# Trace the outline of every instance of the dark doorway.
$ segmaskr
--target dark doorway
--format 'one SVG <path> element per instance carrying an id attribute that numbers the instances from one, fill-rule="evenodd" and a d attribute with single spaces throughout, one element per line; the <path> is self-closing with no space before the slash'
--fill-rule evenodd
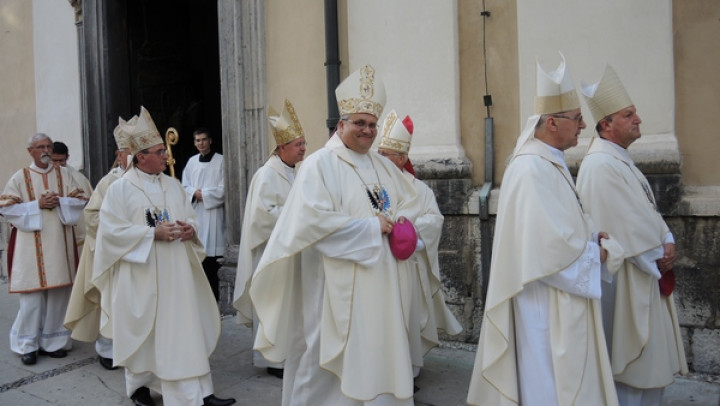
<path id="1" fill-rule="evenodd" d="M 111 1 L 84 1 L 79 25 L 81 80 L 85 166 L 86 175 L 95 183 L 108 172 L 114 160 L 115 144 L 112 133 L 120 117 L 127 119 L 139 113 L 141 104 L 149 110 L 159 131 L 164 135 L 168 127 L 174 127 L 180 135 L 178 144 L 173 147 L 176 177 L 180 177 L 188 158 L 196 153 L 191 133 L 199 127 L 206 127 L 213 133 L 215 151 L 222 152 L 221 106 L 217 1 L 199 0 L 115 0 Z"/>
<path id="2" fill-rule="evenodd" d="M 136 115 L 142 105 L 150 112 L 157 127 L 163 136 L 169 127 L 175 128 L 179 134 L 179 141 L 173 148 L 176 178 L 180 178 L 184 167 L 189 157 L 197 153 L 193 143 L 192 131 L 200 127 L 207 127 L 212 133 L 214 151 L 222 152 L 221 105 L 218 37 L 217 1 L 181 0 L 127 0 L 127 37 L 129 104 Z"/>

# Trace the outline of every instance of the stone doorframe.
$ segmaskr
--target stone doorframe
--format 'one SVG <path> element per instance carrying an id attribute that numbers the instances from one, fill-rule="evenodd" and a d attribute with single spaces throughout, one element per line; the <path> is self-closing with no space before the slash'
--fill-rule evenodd
<path id="1" fill-rule="evenodd" d="M 221 89 L 221 102 L 225 172 L 226 250 L 222 268 L 219 272 L 220 286 L 220 306 L 222 314 L 234 313 L 232 306 L 238 249 L 247 191 L 254 172 L 263 165 L 268 155 L 268 143 L 265 32 L 264 0 L 218 0 L 218 25 Z"/>
<path id="2" fill-rule="evenodd" d="M 268 155 L 268 143 L 265 40 L 264 0 L 218 0 L 218 31 L 221 89 L 222 136 L 225 167 L 227 246 L 226 260 L 221 275 L 221 306 L 224 313 L 232 312 L 230 305 L 246 193 L 253 174 L 264 162 Z M 68 0 L 75 10 L 75 22 L 78 32 L 81 75 L 83 142 L 88 177 L 95 183 L 104 175 L 114 153 L 114 140 L 110 137 L 117 115 L 130 108 L 122 104 L 122 98 L 110 90 L 111 75 L 116 74 L 118 61 L 110 60 L 112 56 L 107 50 L 110 45 L 123 46 L 120 39 L 106 16 L 123 12 L 121 4 L 76 0 Z"/>
<path id="3" fill-rule="evenodd" d="M 265 161 L 268 151 L 268 129 L 266 123 L 266 78 L 264 24 L 264 1 L 218 0 L 218 26 L 221 79 L 221 101 L 223 148 L 225 155 L 226 200 L 228 245 L 238 246 L 246 191 L 253 174 Z M 75 11 L 79 39 L 81 74 L 84 147 L 91 177 L 95 182 L 105 175 L 114 151 L 113 140 L 109 137 L 117 114 L 109 114 L 125 107 L 112 105 L 119 98 L 110 96 L 109 76 L 113 74 L 108 68 L 110 62 L 106 53 L 109 27 L 105 15 L 122 12 L 117 8 L 111 10 L 99 3 L 79 0 L 69 0 Z"/>

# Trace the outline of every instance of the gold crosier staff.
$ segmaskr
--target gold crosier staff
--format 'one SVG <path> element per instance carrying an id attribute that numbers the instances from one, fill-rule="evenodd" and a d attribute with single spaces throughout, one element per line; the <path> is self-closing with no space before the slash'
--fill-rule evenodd
<path id="1" fill-rule="evenodd" d="M 174 168 L 175 160 L 172 153 L 172 146 L 177 144 L 179 137 L 179 135 L 175 128 L 171 127 L 167 129 L 165 136 L 166 142 L 166 147 L 168 155 L 167 164 L 170 169 L 170 175 L 175 178 L 175 172 Z"/>

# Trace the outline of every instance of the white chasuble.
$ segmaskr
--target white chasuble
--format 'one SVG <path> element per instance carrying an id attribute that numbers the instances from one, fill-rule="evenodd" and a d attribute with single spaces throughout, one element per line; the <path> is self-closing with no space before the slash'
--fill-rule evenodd
<path id="1" fill-rule="evenodd" d="M 165 175 L 149 175 L 131 167 L 122 178 L 111 184 L 101 206 L 93 271 L 93 283 L 100 289 L 102 306 L 101 334 L 114 340 L 113 355 L 115 364 L 123 366 L 134 373 L 151 372 L 162 380 L 178 380 L 205 375 L 210 372 L 209 357 L 216 345 L 220 332 L 220 320 L 218 308 L 201 264 L 205 254 L 196 233 L 191 241 L 153 241 L 155 221 L 185 221 L 197 230 L 196 218 L 184 189 L 178 181 Z M 149 251 L 142 250 L 148 244 Z"/>
<path id="2" fill-rule="evenodd" d="M 233 305 L 238 312 L 238 322 L 245 324 L 253 323 L 252 306 L 249 294 L 249 285 L 255 269 L 263 253 L 265 246 L 276 223 L 290 191 L 295 177 L 295 168 L 291 168 L 284 164 L 277 155 L 272 155 L 264 165 L 256 171 L 252 179 L 248 190 L 243 219 L 238 257 Z"/>
<path id="3" fill-rule="evenodd" d="M 554 387 L 540 388 L 561 405 L 617 405 L 617 399 L 604 340 L 599 300 L 566 291 L 551 284 L 563 285 L 554 276 L 585 263 L 584 258 L 592 258 L 600 254 L 592 238 L 592 223 L 583 211 L 564 163 L 553 155 L 547 145 L 536 139 L 529 139 L 518 151 L 506 170 L 501 189 L 495 230 L 489 283 L 476 359 L 467 401 L 472 405 L 532 405 L 535 400 L 530 396 L 520 399 L 521 376 L 537 377 L 532 371 L 537 367 L 518 359 L 516 326 L 523 321 L 515 319 L 516 307 L 531 295 L 541 299 L 534 306 L 524 307 L 525 313 L 536 308 L 548 320 L 537 343 L 532 343 L 528 350 L 548 348 L 541 356 L 542 368 L 552 376 L 539 377 L 553 383 Z M 575 272 L 580 278 L 577 292 L 589 292 L 589 278 L 601 279 L 598 265 L 593 273 Z M 594 254 L 588 255 L 590 245 L 595 245 Z"/>
<path id="4" fill-rule="evenodd" d="M 51 166 L 43 170 L 33 164 L 15 173 L 7 183 L 0 199 L 0 212 L 16 229 L 16 236 L 10 270 L 10 293 L 26 293 L 73 285 L 78 258 L 74 229 L 74 224 L 64 224 L 65 219 L 61 216 L 62 206 L 51 209 L 40 209 L 37 201 L 43 193 L 54 192 L 63 197 L 61 205 L 70 193 L 79 188 L 65 168 Z M 82 199 L 70 199 L 79 202 L 71 210 L 81 214 L 83 205 Z M 82 193 L 78 196 L 85 198 Z"/>
<path id="5" fill-rule="evenodd" d="M 84 210 L 85 236 L 85 242 L 83 246 L 75 281 L 65 317 L 64 325 L 67 329 L 72 330 L 72 338 L 80 341 L 91 342 L 98 339 L 100 315 L 100 292 L 92 282 L 93 266 L 97 229 L 99 220 L 99 211 L 109 185 L 121 177 L 124 171 L 121 167 L 116 167 L 103 177 L 97 184 Z"/>
<path id="6" fill-rule="evenodd" d="M 410 280 L 400 285 L 413 288 L 408 292 L 403 292 L 403 307 L 411 344 L 413 367 L 423 367 L 423 357 L 434 347 L 439 345 L 438 329 L 452 335 L 458 334 L 462 331 L 462 327 L 451 312 L 447 305 L 443 294 L 438 255 L 438 250 L 444 219 L 437 204 L 434 193 L 431 188 L 408 172 L 403 170 L 404 175 L 412 182 L 418 195 L 419 206 L 420 210 L 414 223 L 419 239 L 419 245 L 416 251 L 408 260 L 411 264 Z"/>
<path id="7" fill-rule="evenodd" d="M 612 284 L 603 284 L 603 306 L 613 312 L 606 319 L 606 330 L 615 380 L 639 389 L 663 387 L 673 382 L 674 373 L 687 374 L 688 370 L 673 295 L 665 296 L 660 294 L 657 280 L 659 273 L 653 261 L 647 261 L 654 269 L 649 272 L 638 267 L 638 259 L 653 251 L 657 251 L 655 259 L 662 257 L 662 247 L 670 230 L 655 207 L 655 200 L 646 178 L 635 166 L 625 150 L 609 141 L 595 137 L 581 165 L 578 177 L 578 190 L 588 211 L 597 226 L 613 235 L 625 250 L 625 261 Z"/>
<path id="8" fill-rule="evenodd" d="M 402 215 L 413 221 L 419 211 L 414 187 L 392 163 L 373 152 L 364 155 L 351 153 L 336 134 L 321 149 L 305 159 L 250 285 L 250 294 L 260 321 L 255 347 L 271 362 L 285 361 L 293 344 L 288 338 L 293 335 L 287 330 L 288 318 L 303 320 L 306 330 L 320 323 L 318 344 L 317 353 L 316 366 L 338 377 L 338 387 L 313 388 L 317 391 L 340 391 L 348 403 L 371 401 L 377 397 L 388 398 L 392 404 L 405 404 L 411 401 L 413 394 L 413 379 L 408 336 L 403 315 L 399 272 L 410 272 L 408 261 L 398 261 L 392 256 L 387 238 L 381 235 L 376 214 L 380 210 L 395 220 Z M 300 280 L 310 274 L 316 275 L 321 288 L 303 287 Z M 321 310 L 317 320 L 311 312 L 301 313 L 303 306 L 313 307 L 315 302 Z M 302 257 L 302 269 L 293 265 L 298 254 Z"/>

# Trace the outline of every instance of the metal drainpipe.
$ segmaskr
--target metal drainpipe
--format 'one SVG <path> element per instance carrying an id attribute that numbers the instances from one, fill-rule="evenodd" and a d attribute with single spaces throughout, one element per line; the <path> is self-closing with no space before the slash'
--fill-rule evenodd
<path id="1" fill-rule="evenodd" d="M 479 198 L 479 203 L 481 264 L 482 292 L 482 299 L 485 303 L 487 296 L 487 289 L 489 281 L 490 268 L 492 249 L 492 228 L 489 213 L 489 200 L 493 184 L 494 152 L 494 130 L 493 119 L 490 113 L 490 108 L 492 105 L 492 97 L 489 93 L 488 87 L 486 38 L 487 38 L 485 30 L 487 20 L 491 14 L 485 7 L 485 0 L 482 1 L 483 10 L 481 14 L 483 18 L 483 37 L 482 41 L 483 47 L 485 89 L 484 104 L 486 108 L 487 115 L 485 119 L 485 130 L 484 159 L 485 163 L 484 178 L 485 181 L 480 191 Z"/>
<path id="2" fill-rule="evenodd" d="M 340 118 L 334 91 L 340 82 L 340 68 L 339 51 L 338 28 L 338 13 L 337 0 L 324 0 L 325 23 L 326 73 L 327 94 L 328 116 L 326 123 L 330 136 Z"/>
<path id="3" fill-rule="evenodd" d="M 483 302 L 486 298 L 489 279 L 492 245 L 492 230 L 489 213 L 489 200 L 493 184 L 493 166 L 494 162 L 493 157 L 494 153 L 493 148 L 494 129 L 492 117 L 485 117 L 485 172 L 485 182 L 482 187 L 479 194 L 479 207 L 481 247 L 481 270 L 482 282 Z"/>

